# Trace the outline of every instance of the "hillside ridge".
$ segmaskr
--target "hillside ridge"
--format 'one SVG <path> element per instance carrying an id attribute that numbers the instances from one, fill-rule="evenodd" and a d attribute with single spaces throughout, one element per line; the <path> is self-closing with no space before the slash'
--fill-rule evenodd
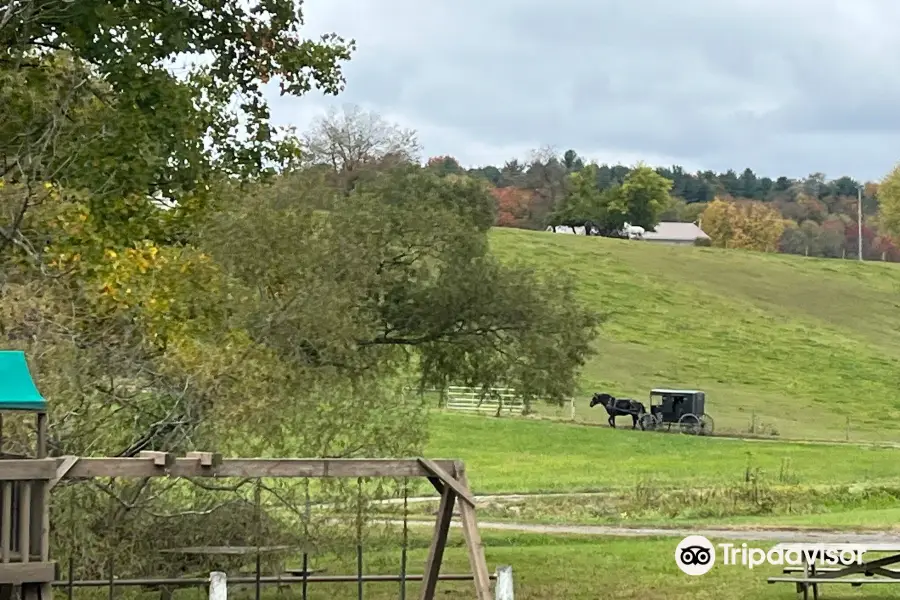
<path id="1" fill-rule="evenodd" d="M 714 417 L 717 431 L 736 433 L 762 429 L 785 436 L 888 441 L 900 439 L 900 267 L 893 264 L 834 260 L 711 248 L 668 246 L 642 242 L 495 228 L 491 233 L 492 250 L 503 261 L 520 261 L 552 277 L 571 277 L 577 284 L 580 297 L 606 316 L 597 345 L 599 353 L 582 370 L 582 396 L 601 389 L 618 396 L 645 397 L 650 388 L 664 385 L 698 387 L 708 392 L 708 412 Z M 605 413 L 590 411 L 582 401 L 578 416 L 588 420 L 605 420 Z"/>

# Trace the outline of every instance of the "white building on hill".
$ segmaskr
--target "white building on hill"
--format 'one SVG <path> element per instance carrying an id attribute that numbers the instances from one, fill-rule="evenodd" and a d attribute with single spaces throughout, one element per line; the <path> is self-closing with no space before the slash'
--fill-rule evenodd
<path id="1" fill-rule="evenodd" d="M 695 223 L 669 222 L 660 222 L 655 228 L 655 230 L 648 230 L 643 233 L 642 239 L 649 242 L 684 245 L 693 245 L 696 239 L 701 239 L 710 240 L 709 236 Z"/>

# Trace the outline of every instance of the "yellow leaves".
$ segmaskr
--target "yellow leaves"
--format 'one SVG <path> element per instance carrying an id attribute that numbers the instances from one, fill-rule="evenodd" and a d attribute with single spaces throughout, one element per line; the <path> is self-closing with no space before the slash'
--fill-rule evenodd
<path id="1" fill-rule="evenodd" d="M 719 247 L 747 249 L 761 251 L 775 251 L 785 227 L 784 219 L 777 210 L 761 202 L 728 202 L 716 197 L 702 214 L 702 229 L 712 238 L 712 245 Z"/>
<path id="2" fill-rule="evenodd" d="M 105 258 L 114 259 L 118 257 L 118 255 L 115 251 L 111 249 L 107 249 L 104 253 Z"/>

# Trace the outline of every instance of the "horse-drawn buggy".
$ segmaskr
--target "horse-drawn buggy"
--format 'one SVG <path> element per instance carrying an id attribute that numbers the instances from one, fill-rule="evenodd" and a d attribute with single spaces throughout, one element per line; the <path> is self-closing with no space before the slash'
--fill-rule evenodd
<path id="1" fill-rule="evenodd" d="M 594 394 L 590 406 L 602 405 L 608 411 L 610 427 L 615 427 L 615 416 L 628 416 L 632 418 L 634 430 L 639 424 L 642 430 L 670 430 L 673 424 L 678 426 L 683 433 L 698 435 L 713 435 L 713 420 L 705 411 L 705 393 L 697 390 L 654 389 L 650 391 L 649 413 L 641 402 L 631 399 L 618 399 L 606 393 Z"/>
<path id="2" fill-rule="evenodd" d="M 705 411 L 705 393 L 697 390 L 653 389 L 650 393 L 650 412 L 643 414 L 640 418 L 641 428 L 645 430 L 656 430 L 666 426 L 669 431 L 674 423 L 684 433 L 702 435 L 712 435 L 714 423 L 712 418 Z"/>

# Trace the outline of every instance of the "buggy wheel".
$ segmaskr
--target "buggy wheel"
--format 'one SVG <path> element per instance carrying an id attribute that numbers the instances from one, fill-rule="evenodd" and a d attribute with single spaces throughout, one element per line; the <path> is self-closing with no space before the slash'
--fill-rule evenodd
<path id="1" fill-rule="evenodd" d="M 714 429 L 714 421 L 710 415 L 704 413 L 700 418 L 700 435 L 713 435 Z"/>
<path id="2" fill-rule="evenodd" d="M 681 416 L 678 423 L 682 433 L 696 435 L 701 432 L 701 421 L 696 415 L 688 413 Z"/>
<path id="3" fill-rule="evenodd" d="M 649 414 L 645 414 L 640 417 L 639 423 L 642 430 L 649 430 L 651 431 L 655 429 L 657 424 L 655 419 L 653 415 Z"/>

